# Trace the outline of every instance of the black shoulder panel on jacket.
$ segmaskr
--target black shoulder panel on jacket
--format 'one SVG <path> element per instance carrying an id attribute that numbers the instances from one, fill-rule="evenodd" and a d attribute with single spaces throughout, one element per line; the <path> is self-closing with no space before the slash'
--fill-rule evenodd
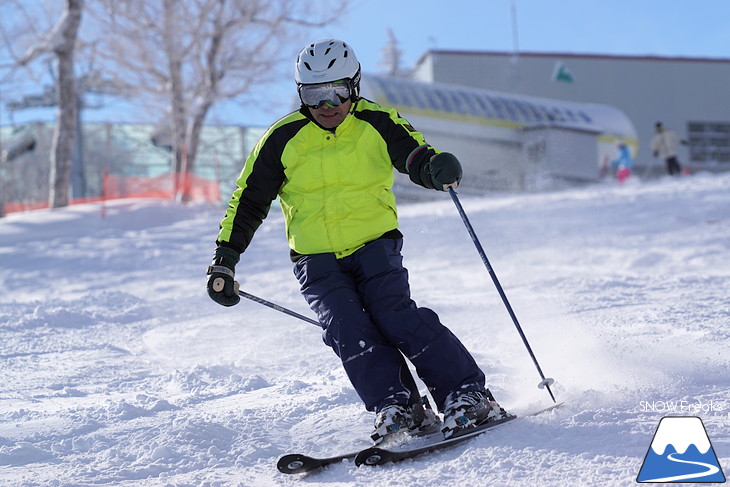
<path id="1" fill-rule="evenodd" d="M 377 130 L 386 143 L 388 152 L 394 167 L 400 172 L 408 175 L 413 182 L 429 189 L 433 187 L 430 180 L 427 176 L 428 168 L 427 163 L 435 152 L 430 146 L 426 144 L 421 133 L 417 132 L 406 120 L 398 115 L 397 121 L 393 119 L 390 113 L 369 100 L 361 99 L 366 103 L 378 109 L 365 108 L 355 111 L 354 116 L 368 123 Z"/>
<path id="2" fill-rule="evenodd" d="M 399 172 L 407 173 L 406 163 L 409 154 L 419 147 L 419 142 L 410 135 L 406 125 L 400 124 L 395 121 L 391 118 L 389 113 L 383 110 L 373 110 L 366 109 L 354 111 L 354 116 L 368 123 L 376 129 L 386 143 L 388 152 L 392 163 Z"/>

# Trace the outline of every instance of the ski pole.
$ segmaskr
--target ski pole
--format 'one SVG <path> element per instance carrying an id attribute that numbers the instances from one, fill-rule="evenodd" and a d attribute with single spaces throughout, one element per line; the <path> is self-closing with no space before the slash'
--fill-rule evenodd
<path id="1" fill-rule="evenodd" d="M 243 297 L 268 307 L 304 321 L 315 325 L 319 327 L 323 326 L 317 321 L 311 318 L 305 316 L 281 306 L 243 291 L 239 289 L 238 294 Z"/>
<path id="2" fill-rule="evenodd" d="M 454 189 L 450 187 L 449 192 L 452 198 L 472 240 L 489 274 L 492 279 L 503 302 L 524 344 L 527 349 L 538 372 L 542 380 L 538 385 L 539 389 L 546 388 L 554 402 L 557 402 L 549 386 L 554 383 L 554 379 L 545 377 L 524 333 L 496 275 L 463 208 Z"/>

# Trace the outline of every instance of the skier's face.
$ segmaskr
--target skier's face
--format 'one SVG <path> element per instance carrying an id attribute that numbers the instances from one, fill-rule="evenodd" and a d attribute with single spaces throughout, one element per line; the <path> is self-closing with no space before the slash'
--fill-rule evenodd
<path id="1" fill-rule="evenodd" d="M 348 114 L 353 102 L 349 99 L 337 106 L 329 106 L 327 103 L 317 108 L 308 107 L 309 110 L 313 118 L 323 127 L 327 129 L 332 129 L 338 127 Z"/>

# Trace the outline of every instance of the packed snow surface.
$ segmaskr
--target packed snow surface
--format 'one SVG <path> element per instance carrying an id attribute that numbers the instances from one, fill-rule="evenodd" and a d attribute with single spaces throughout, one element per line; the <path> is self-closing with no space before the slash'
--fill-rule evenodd
<path id="1" fill-rule="evenodd" d="M 447 451 L 388 466 L 358 468 L 346 461 L 309 475 L 285 476 L 275 469 L 277 458 L 293 451 L 323 456 L 366 447 L 373 418 L 363 407 L 317 327 L 248 300 L 228 309 L 208 299 L 204 283 L 223 209 L 146 200 L 127 200 L 11 215 L 0 220 L 0 485 L 6 486 L 245 487 L 290 485 L 365 486 L 461 485 L 633 486 L 660 419 L 668 414 L 700 416 L 726 475 L 730 470 L 730 175 L 701 175 L 618 186 L 609 184 L 537 194 L 476 196 L 464 192 L 460 198 L 546 376 L 555 378 L 554 393 L 564 406 L 546 414 L 521 418 Z M 432 308 L 463 341 L 486 372 L 491 390 L 504 407 L 520 416 L 552 404 L 547 392 L 536 387 L 541 379 L 447 193 L 430 202 L 400 203 L 400 220 L 405 239 L 404 254 L 416 303 Z M 311 317 L 291 270 L 280 211 L 274 208 L 236 269 L 242 289 Z"/>

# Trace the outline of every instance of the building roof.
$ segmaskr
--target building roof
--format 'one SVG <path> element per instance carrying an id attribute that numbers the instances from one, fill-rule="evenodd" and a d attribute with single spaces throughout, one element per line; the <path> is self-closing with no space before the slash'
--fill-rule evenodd
<path id="1" fill-rule="evenodd" d="M 416 62 L 416 66 L 420 65 L 429 55 L 439 55 L 439 54 L 456 56 L 465 55 L 503 56 L 510 57 L 556 58 L 574 58 L 585 59 L 608 60 L 662 61 L 671 62 L 677 62 L 730 63 L 730 58 L 690 57 L 677 56 L 679 57 L 652 55 L 620 55 L 588 53 L 556 52 L 545 52 L 523 51 L 514 52 L 512 51 L 487 51 L 465 50 L 431 49 L 423 54 Z"/>

